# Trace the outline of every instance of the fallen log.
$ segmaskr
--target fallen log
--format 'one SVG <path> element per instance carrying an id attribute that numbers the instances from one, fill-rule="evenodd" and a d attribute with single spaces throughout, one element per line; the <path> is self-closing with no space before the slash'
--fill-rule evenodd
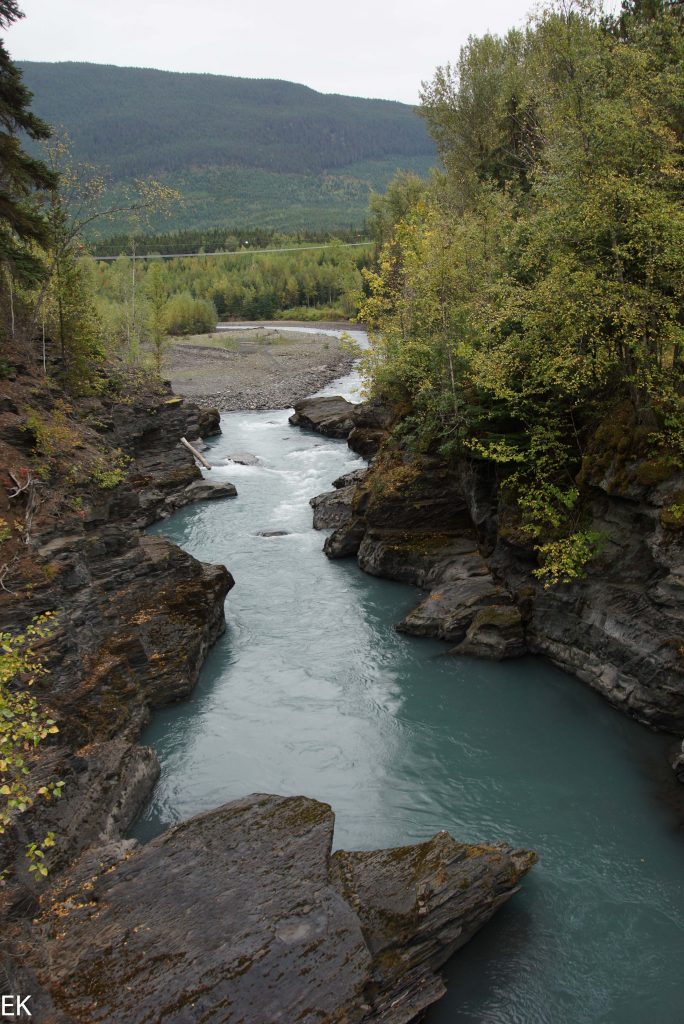
<path id="1" fill-rule="evenodd" d="M 181 442 L 207 470 L 211 470 L 212 466 L 194 446 L 190 444 L 185 437 L 181 437 Z"/>

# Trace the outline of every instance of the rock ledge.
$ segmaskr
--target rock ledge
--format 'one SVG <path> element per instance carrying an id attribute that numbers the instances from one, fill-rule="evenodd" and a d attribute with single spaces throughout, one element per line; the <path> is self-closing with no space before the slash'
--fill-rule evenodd
<path id="1" fill-rule="evenodd" d="M 519 881 L 537 859 L 534 853 L 499 844 L 474 846 L 457 843 L 445 832 L 415 846 L 364 853 L 331 852 L 334 818 L 329 806 L 306 798 L 253 795 L 187 821 L 134 853 L 119 851 L 120 860 L 87 854 L 66 883 L 44 898 L 40 924 L 50 969 L 43 998 L 61 1024 L 144 1024 L 158 1020 L 168 1024 L 261 1024 L 278 1021 L 284 1024 L 371 1024 L 409 1024 L 445 992 L 437 970 L 515 891 Z"/>

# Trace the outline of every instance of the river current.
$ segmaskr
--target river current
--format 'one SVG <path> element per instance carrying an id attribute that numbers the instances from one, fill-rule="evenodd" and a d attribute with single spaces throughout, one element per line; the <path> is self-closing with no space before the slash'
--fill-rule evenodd
<path id="1" fill-rule="evenodd" d="M 222 436 L 209 442 L 214 464 L 238 450 L 255 454 L 259 465 L 215 467 L 210 477 L 234 481 L 240 497 L 188 507 L 154 528 L 204 561 L 225 563 L 237 581 L 225 604 L 228 627 L 207 660 L 192 698 L 156 713 L 142 740 L 155 747 L 163 767 L 159 784 L 134 834 L 144 841 L 180 819 L 255 791 L 313 796 L 331 804 L 336 814 L 336 847 L 368 849 L 414 842 L 445 828 L 459 841 L 500 840 L 537 850 L 541 859 L 510 903 L 445 969 L 449 993 L 428 1015 L 429 1024 L 677 1024 L 684 1018 L 684 843 L 671 802 L 678 798 L 665 761 L 667 741 L 632 722 L 578 681 L 537 658 L 499 664 L 444 657 L 444 644 L 397 635 L 392 627 L 420 597 L 417 589 L 364 575 L 353 560 L 329 562 L 322 553 L 323 535 L 312 529 L 309 498 L 329 488 L 334 477 L 363 464 L 344 444 L 290 427 L 286 411 L 232 413 L 222 416 Z M 355 375 L 325 390 L 332 394 L 354 391 Z M 286 536 L 260 537 L 260 530 L 285 530 Z"/>

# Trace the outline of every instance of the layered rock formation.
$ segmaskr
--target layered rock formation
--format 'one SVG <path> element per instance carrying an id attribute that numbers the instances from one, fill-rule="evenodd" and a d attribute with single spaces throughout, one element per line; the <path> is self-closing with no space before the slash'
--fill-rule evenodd
<path id="1" fill-rule="evenodd" d="M 684 727 L 684 477 L 652 460 L 627 459 L 624 431 L 617 430 L 613 442 L 604 436 L 583 468 L 581 483 L 593 530 L 602 536 L 602 549 L 581 582 L 547 587 L 533 574 L 538 565 L 533 547 L 509 527 L 510 511 L 501 505 L 497 479 L 490 465 L 469 458 L 454 462 L 409 453 L 397 442 L 388 441 L 343 504 L 352 510 L 324 543 L 329 558 L 356 556 L 365 572 L 413 583 L 430 593 L 398 626 L 406 632 L 439 637 L 457 645 L 455 652 L 505 658 L 529 651 L 542 654 L 587 682 L 628 714 L 655 727 L 682 734 Z M 318 498 L 314 505 L 325 508 L 333 499 Z M 347 418 L 363 420 L 363 408 Z"/>
<path id="2" fill-rule="evenodd" d="M 234 487 L 204 481 L 190 454 L 178 443 L 182 435 L 194 440 L 219 430 L 217 411 L 201 411 L 160 387 L 141 388 L 137 381 L 116 395 L 82 399 L 68 406 L 60 393 L 21 375 L 6 385 L 8 393 L 0 417 L 0 443 L 5 467 L 21 480 L 22 467 L 43 466 L 32 489 L 11 498 L 11 477 L 0 485 L 0 512 L 25 520 L 24 543 L 14 556 L 0 596 L 0 613 L 4 629 L 21 630 L 35 614 L 47 610 L 57 613 L 55 632 L 46 643 L 48 683 L 36 690 L 61 730 L 52 743 L 41 745 L 30 765 L 36 779 L 61 778 L 66 783 L 62 800 L 48 804 L 39 800 L 21 820 L 21 834 L 3 837 L 0 860 L 12 869 L 14 900 L 21 904 L 31 886 L 23 851 L 27 841 L 54 829 L 57 841 L 48 858 L 54 872 L 93 842 L 123 834 L 146 801 L 159 771 L 153 752 L 137 747 L 136 740 L 152 708 L 189 695 L 209 648 L 224 628 L 223 600 L 234 581 L 223 566 L 204 565 L 161 537 L 145 536 L 141 529 L 191 501 L 234 494 Z M 117 476 L 111 468 L 125 466 Z"/>
<path id="3" fill-rule="evenodd" d="M 135 1024 L 162 1020 L 166 1024 L 239 1024 L 341 1022 L 348 1024 L 409 1024 L 445 992 L 437 970 L 516 891 L 519 880 L 536 860 L 533 853 L 499 844 L 461 845 L 445 833 L 412 847 L 363 853 L 331 852 L 334 819 L 330 807 L 312 800 L 258 795 L 235 802 L 181 824 L 140 850 L 114 849 L 85 857 L 67 879 L 44 896 L 35 922 L 40 946 L 28 959 L 41 989 L 35 1004 L 53 1024 Z"/>

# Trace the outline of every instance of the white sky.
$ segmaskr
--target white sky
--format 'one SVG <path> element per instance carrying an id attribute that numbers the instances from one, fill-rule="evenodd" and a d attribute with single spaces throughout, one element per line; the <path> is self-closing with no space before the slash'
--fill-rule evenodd
<path id="1" fill-rule="evenodd" d="M 22 0 L 25 19 L 10 28 L 5 38 L 14 59 L 53 61 L 68 60 L 262 78 L 274 78 L 303 83 L 320 91 L 417 102 L 421 80 L 429 80 L 437 66 L 454 61 L 468 36 L 522 25 L 535 0 L 338 0 L 334 3 L 323 0 Z"/>

